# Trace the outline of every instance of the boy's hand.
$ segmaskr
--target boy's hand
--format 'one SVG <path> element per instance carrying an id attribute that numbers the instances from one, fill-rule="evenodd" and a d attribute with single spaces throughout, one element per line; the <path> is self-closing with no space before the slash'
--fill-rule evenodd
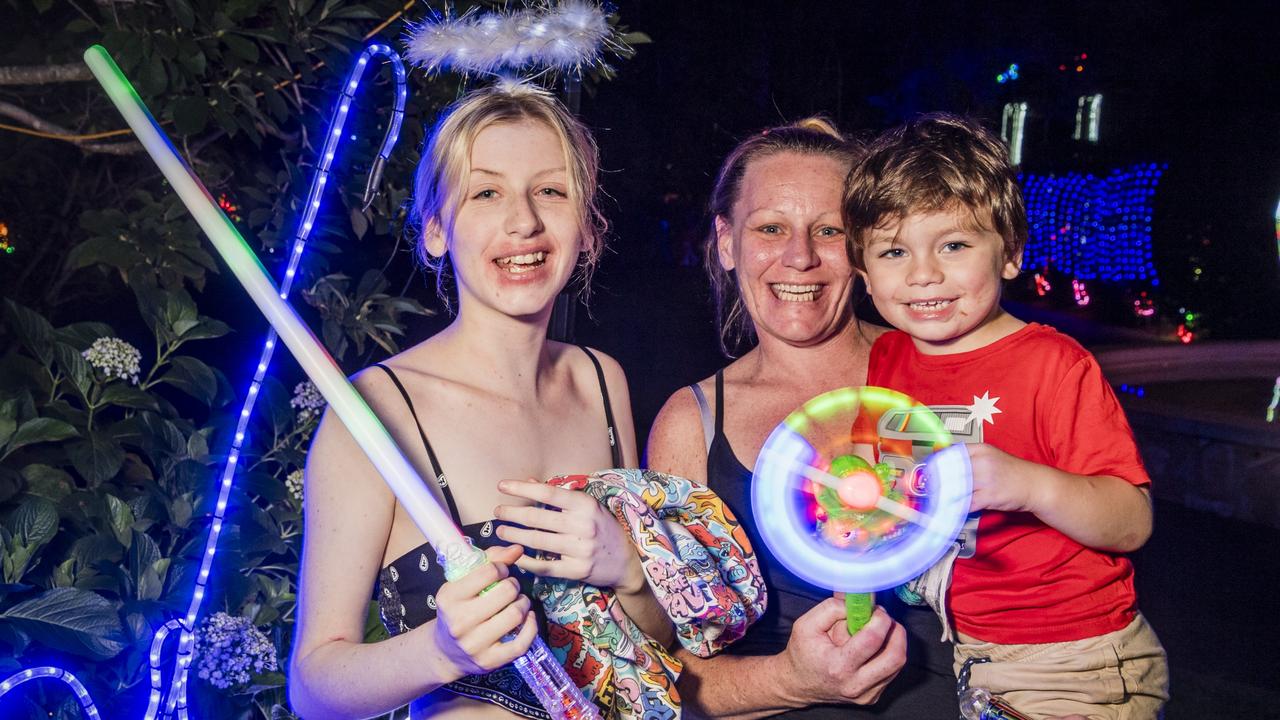
<path id="1" fill-rule="evenodd" d="M 986 509 L 1014 512 L 1035 512 L 1041 505 L 1041 497 L 1045 489 L 1044 466 L 1015 457 L 991 445 L 983 443 L 973 443 L 965 446 L 969 454 L 973 483 L 973 489 L 970 512 Z"/>

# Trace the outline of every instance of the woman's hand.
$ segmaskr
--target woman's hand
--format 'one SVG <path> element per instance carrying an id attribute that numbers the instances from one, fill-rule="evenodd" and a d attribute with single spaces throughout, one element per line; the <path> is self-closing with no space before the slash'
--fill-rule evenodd
<path id="1" fill-rule="evenodd" d="M 516 563 L 521 569 L 542 576 L 581 581 L 603 588 L 612 588 L 624 593 L 636 593 L 645 588 L 646 583 L 639 557 L 621 525 L 600 503 L 585 493 L 552 486 L 531 478 L 524 481 L 504 480 L 499 483 L 499 490 L 506 494 L 540 503 L 547 507 L 500 505 L 495 508 L 495 517 L 506 522 L 517 523 L 525 528 L 499 526 L 497 533 L 503 540 L 551 554 L 551 558 L 521 557 Z"/>
<path id="2" fill-rule="evenodd" d="M 514 562 L 524 551 L 519 545 L 485 550 L 490 562 L 475 569 L 462 578 L 442 585 L 436 596 L 437 617 L 434 623 L 434 643 L 455 672 L 455 679 L 468 675 L 486 673 L 507 664 L 527 651 L 537 633 L 536 617 L 530 612 L 531 600 L 520 593 L 518 581 L 509 576 L 508 565 Z M 502 641 L 503 637 L 518 629 L 518 634 L 508 642 Z M 491 589 L 480 595 L 491 584 Z"/>

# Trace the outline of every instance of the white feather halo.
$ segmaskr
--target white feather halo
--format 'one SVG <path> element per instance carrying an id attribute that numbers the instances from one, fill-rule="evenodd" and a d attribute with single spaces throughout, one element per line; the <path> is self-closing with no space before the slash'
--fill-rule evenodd
<path id="1" fill-rule="evenodd" d="M 406 59 L 431 73 L 449 69 L 468 74 L 493 74 L 505 69 L 550 69 L 560 71 L 579 71 L 598 62 L 605 47 L 621 47 L 601 6 L 585 0 L 564 0 L 553 5 L 543 0 L 515 11 L 480 13 L 472 10 L 459 17 L 429 19 L 410 27 L 406 41 Z"/>

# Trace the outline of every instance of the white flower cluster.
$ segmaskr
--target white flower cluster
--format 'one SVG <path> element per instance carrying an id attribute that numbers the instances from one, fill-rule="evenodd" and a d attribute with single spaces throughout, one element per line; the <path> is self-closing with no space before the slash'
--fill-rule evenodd
<path id="1" fill-rule="evenodd" d="M 318 420 L 322 413 L 326 403 L 318 389 L 311 380 L 305 380 L 296 386 L 290 404 L 297 412 L 297 421 L 299 425 L 305 425 L 314 420 Z"/>
<path id="2" fill-rule="evenodd" d="M 285 481 L 286 487 L 298 506 L 301 506 L 303 502 L 303 480 L 304 474 L 302 469 L 296 469 L 288 474 Z"/>
<path id="3" fill-rule="evenodd" d="M 104 374 L 107 380 L 118 378 L 137 384 L 140 371 L 141 354 L 139 350 L 127 342 L 116 337 L 100 337 L 94 341 L 90 348 L 82 352 L 82 356 L 96 369 Z"/>
<path id="4" fill-rule="evenodd" d="M 199 677 L 219 689 L 226 689 L 234 686 L 247 684 L 251 678 L 251 673 L 264 673 L 278 670 L 276 650 L 271 641 L 246 618 L 218 612 L 206 619 L 197 632 L 194 653 Z"/>

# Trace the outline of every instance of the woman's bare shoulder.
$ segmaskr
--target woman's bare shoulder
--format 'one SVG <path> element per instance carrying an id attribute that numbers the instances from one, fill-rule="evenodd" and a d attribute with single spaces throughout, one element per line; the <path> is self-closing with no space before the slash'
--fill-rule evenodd
<path id="1" fill-rule="evenodd" d="M 689 385 L 679 389 L 670 396 L 659 411 L 650 430 L 646 451 L 646 464 L 648 468 L 702 482 L 706 480 L 707 448 L 701 408 Z M 714 402 L 714 381 L 710 377 L 699 383 L 709 404 Z"/>

